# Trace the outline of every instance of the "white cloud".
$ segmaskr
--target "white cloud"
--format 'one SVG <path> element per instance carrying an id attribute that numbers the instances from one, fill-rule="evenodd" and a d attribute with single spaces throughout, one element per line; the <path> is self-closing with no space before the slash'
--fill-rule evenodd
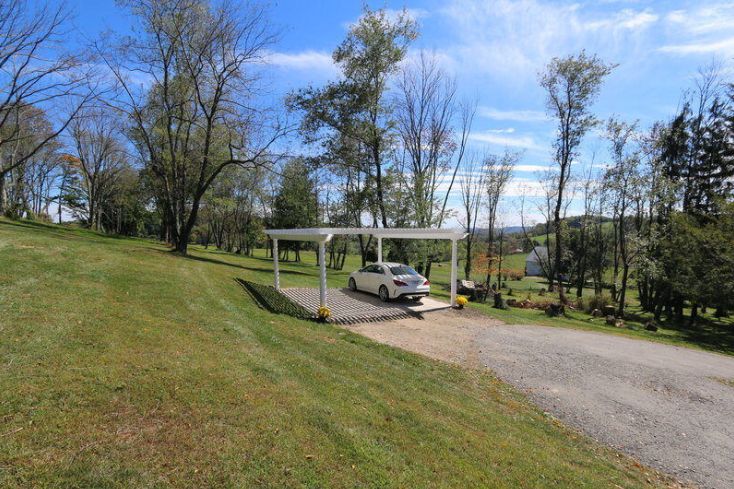
<path id="1" fill-rule="evenodd" d="M 408 17 L 414 20 L 418 20 L 424 18 L 430 17 L 430 13 L 428 10 L 420 8 L 406 8 L 405 11 Z M 387 8 L 385 12 L 388 18 L 392 20 L 396 20 L 399 16 L 399 15 L 403 13 L 403 9 L 391 9 Z"/>
<path id="2" fill-rule="evenodd" d="M 537 150 L 542 149 L 542 146 L 536 143 L 532 137 L 528 135 L 516 136 L 512 136 L 495 132 L 491 130 L 474 132 L 469 135 L 469 139 L 475 141 L 503 147 L 528 149 Z"/>
<path id="3" fill-rule="evenodd" d="M 531 198 L 536 197 L 540 197 L 544 195 L 544 190 L 541 182 L 536 179 L 520 178 L 512 178 L 508 184 L 504 196 L 507 197 L 519 197 L 524 195 Z"/>
<path id="4" fill-rule="evenodd" d="M 664 17 L 674 42 L 666 44 L 657 50 L 661 52 L 679 55 L 721 54 L 725 56 L 734 55 L 734 37 L 732 33 L 734 26 L 734 3 L 722 4 L 703 5 L 693 9 L 671 11 Z"/>
<path id="5" fill-rule="evenodd" d="M 599 10 L 593 3 L 581 4 L 562 4 L 532 0 L 500 0 L 489 2 L 482 0 L 455 0 L 441 11 L 454 30 L 458 33 L 460 40 L 452 50 L 467 69 L 511 79 L 515 84 L 524 81 L 535 83 L 536 73 L 554 56 L 564 55 L 585 48 L 597 52 L 606 58 L 619 58 L 638 50 L 638 45 L 644 41 L 643 34 L 659 21 L 659 15 L 650 9 L 638 10 L 627 8 L 615 11 Z"/>
<path id="6" fill-rule="evenodd" d="M 691 54 L 724 53 L 734 52 L 734 37 L 715 41 L 691 42 L 693 43 L 681 44 L 667 45 L 660 48 L 659 51 L 669 53 L 686 55 Z"/>
<path id="7" fill-rule="evenodd" d="M 634 31 L 644 29 L 658 21 L 659 16 L 648 9 L 641 11 L 637 11 L 630 9 L 624 9 L 608 17 L 589 21 L 581 26 L 588 30 L 607 30 L 616 28 Z"/>
<path id="8" fill-rule="evenodd" d="M 516 165 L 514 169 L 520 172 L 541 172 L 545 171 L 549 169 L 549 165 Z"/>
<path id="9" fill-rule="evenodd" d="M 265 57 L 266 62 L 275 66 L 286 69 L 316 71 L 329 75 L 333 75 L 337 74 L 338 70 L 330 54 L 322 51 L 308 50 L 294 53 L 276 52 L 270 52 Z"/>
<path id="10" fill-rule="evenodd" d="M 478 114 L 483 117 L 489 118 L 495 120 L 526 122 L 545 121 L 549 119 L 544 112 L 535 110 L 502 110 L 490 107 L 483 106 L 478 108 Z"/>
<path id="11" fill-rule="evenodd" d="M 423 18 L 426 18 L 430 16 L 430 12 L 428 10 L 420 8 L 413 8 L 397 9 L 385 8 L 383 10 L 388 20 L 395 22 L 402 13 L 405 12 L 408 18 L 417 21 Z M 361 15 L 357 20 L 342 23 L 343 27 L 348 30 L 357 23 Z"/>
<path id="12" fill-rule="evenodd" d="M 444 51 L 430 50 L 410 49 L 401 63 L 403 67 L 419 66 L 420 64 L 421 55 L 425 56 L 427 60 L 434 61 L 438 67 L 448 74 L 452 74 L 456 72 L 457 67 L 456 62 L 451 56 L 451 55 Z"/>
<path id="13" fill-rule="evenodd" d="M 693 34 L 707 34 L 717 32 L 731 32 L 734 19 L 734 3 L 723 4 L 705 5 L 696 9 L 688 10 L 675 10 L 670 12 L 666 15 L 665 20 L 677 28 L 682 28 Z"/>

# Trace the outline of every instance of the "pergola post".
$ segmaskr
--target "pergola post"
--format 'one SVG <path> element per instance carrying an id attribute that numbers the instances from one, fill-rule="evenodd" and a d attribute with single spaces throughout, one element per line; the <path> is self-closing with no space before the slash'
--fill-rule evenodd
<path id="1" fill-rule="evenodd" d="M 320 307 L 327 307 L 327 284 L 326 275 L 325 252 L 325 241 L 319 241 L 318 245 L 319 247 L 318 252 L 319 256 L 320 276 Z"/>
<path id="2" fill-rule="evenodd" d="M 278 240 L 273 238 L 273 246 L 272 251 L 274 267 L 274 288 L 279 291 L 280 290 L 279 277 L 279 267 L 278 254 L 279 256 L 278 247 Z"/>
<path id="3" fill-rule="evenodd" d="M 377 237 L 377 261 L 381 263 L 383 261 L 382 244 L 382 239 L 381 237 Z"/>
<path id="4" fill-rule="evenodd" d="M 457 296 L 457 270 L 458 266 L 457 261 L 457 242 L 456 238 L 451 240 L 452 245 L 451 250 L 451 291 L 451 304 L 452 308 L 457 306 L 456 300 Z"/>

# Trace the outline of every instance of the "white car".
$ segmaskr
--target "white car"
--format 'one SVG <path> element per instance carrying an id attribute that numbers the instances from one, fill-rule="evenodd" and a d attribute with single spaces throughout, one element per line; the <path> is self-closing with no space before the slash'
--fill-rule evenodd
<path id="1" fill-rule="evenodd" d="M 407 265 L 396 263 L 374 263 L 350 274 L 348 282 L 349 289 L 353 291 L 365 291 L 377 294 L 383 302 L 400 297 L 410 297 L 417 300 L 430 294 L 430 282 Z"/>

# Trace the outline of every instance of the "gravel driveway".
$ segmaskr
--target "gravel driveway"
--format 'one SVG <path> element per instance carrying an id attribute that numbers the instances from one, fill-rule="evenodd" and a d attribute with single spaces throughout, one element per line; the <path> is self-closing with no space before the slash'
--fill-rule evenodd
<path id="1" fill-rule="evenodd" d="M 648 465 L 703 487 L 734 488 L 734 386 L 726 384 L 721 379 L 734 379 L 734 358 L 721 355 L 606 334 L 551 327 L 505 325 L 484 317 L 447 311 L 424 316 L 425 320 L 409 319 L 386 323 L 361 325 L 350 328 L 377 340 L 444 360 L 490 368 L 502 379 L 521 389 L 544 410 L 592 437 L 629 454 Z"/>

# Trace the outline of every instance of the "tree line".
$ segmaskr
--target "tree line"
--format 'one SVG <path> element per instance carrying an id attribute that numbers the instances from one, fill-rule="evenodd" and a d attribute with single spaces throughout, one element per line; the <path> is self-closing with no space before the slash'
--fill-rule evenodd
<path id="1" fill-rule="evenodd" d="M 437 227 L 451 225 L 458 219 L 469 234 L 461 247 L 465 279 L 481 274 L 487 289 L 492 281 L 501 285 L 502 255 L 519 246 L 529 252 L 541 236 L 549 251 L 540 260 L 545 275 L 562 302 L 590 287 L 598 297 L 608 292 L 622 317 L 633 286 L 642 308 L 657 317 L 681 318 L 687 308 L 692 319 L 710 307 L 723 316 L 730 310 L 734 284 L 732 185 L 734 181 L 734 88 L 712 68 L 701 72 L 696 86 L 685 93 L 677 116 L 645 128 L 616 116 L 601 122 L 593 112 L 594 103 L 615 66 L 586 51 L 550 60 L 537 79 L 546 96 L 546 112 L 555 125 L 551 167 L 539 177 L 540 193 L 519 198 L 516 209 L 522 221 L 521 239 L 504 234 L 503 211 L 508 211 L 505 197 L 521 152 L 488 153 L 468 144 L 478 101 L 460 99 L 456 81 L 431 53 L 411 49 L 420 32 L 418 24 L 404 11 L 396 15 L 366 8 L 331 55 L 340 75 L 330 83 L 294 90 L 281 102 L 271 102 L 260 94 L 258 76 L 277 37 L 264 7 L 221 0 L 148 0 L 119 2 L 135 20 L 132 34 L 106 34 L 78 54 L 65 49 L 62 41 L 71 23 L 62 6 L 32 5 L 19 0 L 0 4 L 0 77 L 3 88 L 0 103 L 0 212 L 9 217 L 60 220 L 65 212 L 84 226 L 108 233 L 157 237 L 185 255 L 191 242 L 247 255 L 268 243 L 262 232 L 267 227 Z M 394 241 L 386 249 L 387 258 L 412 264 L 428 277 L 433 264 L 446 258 L 447 249 L 440 242 Z M 342 268 L 348 253 L 358 253 L 364 264 L 375 258 L 375 242 L 361 235 L 354 242 L 341 236 L 329 243 L 329 267 Z M 591 130 L 602 134 L 607 146 L 604 158 L 581 151 Z M 281 247 L 282 259 L 299 260 L 307 244 L 289 243 Z M 581 202 L 582 215 L 568 216 L 570 202 Z M 530 214 L 543 216 L 539 223 L 531 223 Z"/>

